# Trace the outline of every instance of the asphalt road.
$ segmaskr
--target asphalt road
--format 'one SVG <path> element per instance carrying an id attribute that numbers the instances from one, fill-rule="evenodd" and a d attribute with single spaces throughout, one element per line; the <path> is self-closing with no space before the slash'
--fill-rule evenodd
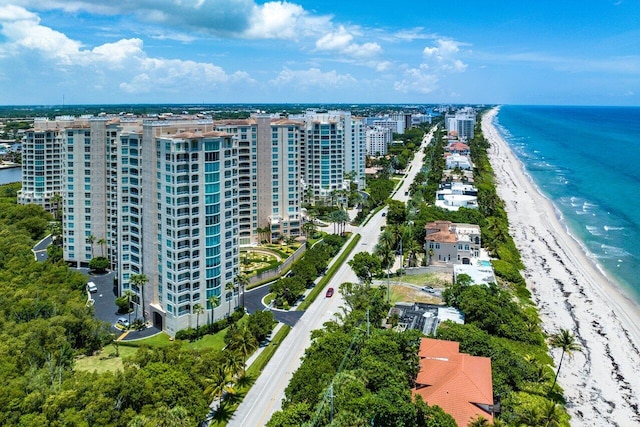
<path id="1" fill-rule="evenodd" d="M 323 324 L 339 311 L 344 302 L 338 291 L 330 298 L 323 297 L 327 287 L 333 287 L 337 291 L 341 283 L 358 281 L 350 266 L 345 262 L 338 270 L 321 295 L 302 316 L 299 321 L 282 343 L 240 405 L 228 423 L 228 427 L 255 426 L 264 426 L 275 411 L 280 410 L 286 386 L 301 363 L 301 358 L 310 342 L 311 331 L 322 328 Z M 356 253 L 366 251 L 372 253 L 377 242 L 382 226 L 386 224 L 386 218 L 382 216 L 387 210 L 383 209 L 370 219 L 366 225 L 353 231 L 360 233 L 361 237 L 357 247 L 353 250 L 347 260 L 351 259 Z M 406 179 L 394 195 L 394 199 L 406 202 L 408 198 L 405 194 L 414 178 L 421 168 L 424 157 L 421 149 L 416 155 L 407 173 Z M 423 148 L 429 143 L 433 134 L 431 131 L 423 140 Z"/>

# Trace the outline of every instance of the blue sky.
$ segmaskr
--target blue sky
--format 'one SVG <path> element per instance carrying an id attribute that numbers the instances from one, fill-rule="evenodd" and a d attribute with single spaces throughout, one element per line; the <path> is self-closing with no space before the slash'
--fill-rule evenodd
<path id="1" fill-rule="evenodd" d="M 364 1 L 348 0 L 295 1 L 219 0 L 0 0 L 0 105 L 29 104 L 65 104 L 176 103 L 478 103 L 590 105 L 640 105 L 640 0 L 437 1 L 425 0 Z"/>

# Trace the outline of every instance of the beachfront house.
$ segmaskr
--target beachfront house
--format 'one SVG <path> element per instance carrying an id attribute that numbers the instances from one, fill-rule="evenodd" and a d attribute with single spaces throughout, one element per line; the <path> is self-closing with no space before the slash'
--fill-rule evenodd
<path id="1" fill-rule="evenodd" d="M 452 169 L 459 168 L 463 170 L 473 170 L 473 164 L 468 156 L 454 153 L 446 156 L 445 163 L 446 169 Z"/>
<path id="2" fill-rule="evenodd" d="M 429 257 L 429 263 L 462 264 L 471 264 L 480 256 L 481 242 L 480 226 L 473 224 L 452 223 L 451 221 L 434 221 L 426 224 L 425 250 Z"/>
<path id="3" fill-rule="evenodd" d="M 419 350 L 420 365 L 415 387 L 411 391 L 413 395 L 419 394 L 427 404 L 440 406 L 445 412 L 451 415 L 459 426 L 467 426 L 474 419 L 482 415 L 490 424 L 493 420 L 495 409 L 492 384 L 491 358 L 474 356 L 459 352 L 459 342 L 439 340 L 428 338 L 422 338 Z"/>

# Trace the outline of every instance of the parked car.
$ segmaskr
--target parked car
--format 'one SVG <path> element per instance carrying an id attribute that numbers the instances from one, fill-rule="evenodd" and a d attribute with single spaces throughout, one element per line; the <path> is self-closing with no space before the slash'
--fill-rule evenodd
<path id="1" fill-rule="evenodd" d="M 334 288 L 331 287 L 327 289 L 326 296 L 328 298 L 332 297 L 332 296 L 334 293 Z"/>
<path id="2" fill-rule="evenodd" d="M 430 286 L 425 286 L 421 289 L 424 291 L 428 293 L 434 293 L 434 289 Z"/>
<path id="3" fill-rule="evenodd" d="M 86 287 L 89 292 L 91 293 L 95 293 L 99 290 L 94 282 L 88 282 Z"/>
<path id="4" fill-rule="evenodd" d="M 385 217 L 386 216 L 386 212 L 383 212 L 382 215 L 382 217 Z"/>
<path id="5" fill-rule="evenodd" d="M 130 326 L 129 322 L 126 318 L 122 317 L 117 319 L 117 324 L 125 328 L 127 328 Z"/>

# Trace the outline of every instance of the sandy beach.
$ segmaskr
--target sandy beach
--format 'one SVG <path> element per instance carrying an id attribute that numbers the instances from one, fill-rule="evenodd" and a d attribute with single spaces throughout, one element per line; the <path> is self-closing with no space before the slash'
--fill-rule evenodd
<path id="1" fill-rule="evenodd" d="M 571 236 L 558 218 L 559 214 L 551 202 L 541 194 L 523 169 L 523 164 L 515 157 L 492 123 L 499 108 L 494 108 L 482 118 L 483 135 L 491 142 L 489 157 L 495 173 L 499 196 L 504 200 L 510 223 L 510 231 L 521 254 L 526 269 L 523 273 L 539 309 L 545 331 L 550 334 L 561 328 L 572 330 L 583 349 L 582 353 L 575 353 L 572 359 L 565 358 L 558 381 L 564 389 L 572 426 L 640 426 L 640 310 L 635 302 L 628 298 L 615 283 L 608 279 L 587 255 L 578 242 Z M 557 365 L 560 355 L 560 350 L 551 350 Z"/>

